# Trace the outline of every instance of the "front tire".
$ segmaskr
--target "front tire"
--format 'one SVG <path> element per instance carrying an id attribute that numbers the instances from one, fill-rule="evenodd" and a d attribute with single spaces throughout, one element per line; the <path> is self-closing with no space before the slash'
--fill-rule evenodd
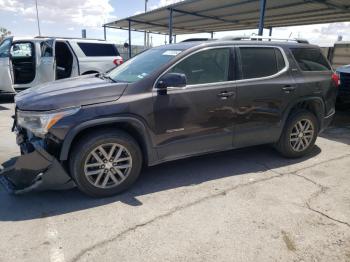
<path id="1" fill-rule="evenodd" d="M 136 180 L 141 172 L 142 164 L 142 154 L 140 148 L 135 140 L 128 134 L 119 130 L 109 129 L 103 130 L 83 136 L 74 147 L 71 154 L 70 169 L 72 177 L 81 191 L 86 194 L 93 197 L 105 197 L 115 195 L 129 188 Z"/>
<path id="2" fill-rule="evenodd" d="M 314 114 L 309 111 L 305 110 L 298 110 L 291 115 L 288 119 L 285 126 L 282 134 L 279 140 L 276 145 L 276 149 L 284 156 L 288 158 L 296 158 L 304 156 L 310 153 L 313 148 L 318 135 L 319 130 L 319 126 L 318 121 Z"/>

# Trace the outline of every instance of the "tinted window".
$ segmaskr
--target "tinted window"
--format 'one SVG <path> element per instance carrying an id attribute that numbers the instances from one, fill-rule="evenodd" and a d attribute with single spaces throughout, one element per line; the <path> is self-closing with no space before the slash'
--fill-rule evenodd
<path id="1" fill-rule="evenodd" d="M 280 50 L 276 48 L 262 47 L 240 47 L 240 51 L 242 68 L 242 78 L 245 79 L 257 78 L 269 76 L 273 75 L 277 73 L 282 70 L 285 66 L 285 61 L 282 54 Z"/>
<path id="2" fill-rule="evenodd" d="M 115 45 L 111 44 L 107 44 L 87 43 L 78 43 L 79 46 L 83 52 L 86 56 L 118 56 L 120 55 Z"/>
<path id="3" fill-rule="evenodd" d="M 327 61 L 325 57 L 324 57 L 319 49 L 313 48 L 295 48 L 291 49 L 293 54 L 301 69 L 301 70 L 306 71 L 326 71 L 331 70 L 330 66 Z"/>
<path id="4" fill-rule="evenodd" d="M 228 81 L 229 79 L 229 69 L 230 49 L 226 48 L 222 48 L 220 49 L 213 49 L 197 53 L 187 58 L 183 61 L 176 65 L 170 72 L 177 73 L 182 73 L 186 75 L 187 79 L 187 84 L 189 85 L 209 83 Z"/>

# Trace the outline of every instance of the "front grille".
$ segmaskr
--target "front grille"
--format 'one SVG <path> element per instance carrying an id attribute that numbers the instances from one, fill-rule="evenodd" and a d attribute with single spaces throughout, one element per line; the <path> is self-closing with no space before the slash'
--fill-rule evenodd
<path id="1" fill-rule="evenodd" d="M 340 79 L 341 83 L 340 87 L 340 91 L 350 92 L 350 73 L 340 73 Z"/>

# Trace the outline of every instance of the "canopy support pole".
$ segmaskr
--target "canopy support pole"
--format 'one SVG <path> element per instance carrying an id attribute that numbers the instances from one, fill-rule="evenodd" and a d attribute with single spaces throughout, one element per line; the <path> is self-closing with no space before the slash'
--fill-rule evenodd
<path id="1" fill-rule="evenodd" d="M 266 1 L 267 0 L 260 0 L 260 13 L 259 24 L 259 28 L 258 35 L 261 36 L 263 35 L 264 23 L 265 17 Z"/>
<path id="2" fill-rule="evenodd" d="M 129 48 L 128 46 L 129 50 L 128 50 L 129 52 L 129 59 L 130 59 L 132 55 L 131 40 L 131 22 L 132 21 L 128 20 L 128 35 L 129 39 L 128 44 L 129 42 Z"/>
<path id="3" fill-rule="evenodd" d="M 271 26 L 269 29 L 269 36 L 271 37 L 272 36 L 272 32 L 273 28 Z"/>
<path id="4" fill-rule="evenodd" d="M 210 32 L 211 38 L 212 40 L 214 37 L 214 32 Z"/>
<path id="5" fill-rule="evenodd" d="M 172 44 L 173 32 L 173 10 L 171 7 L 169 10 L 169 26 L 168 24 L 169 28 L 169 44 Z"/>
<path id="6" fill-rule="evenodd" d="M 106 40 L 106 26 L 105 25 L 103 26 L 104 30 L 104 40 Z"/>

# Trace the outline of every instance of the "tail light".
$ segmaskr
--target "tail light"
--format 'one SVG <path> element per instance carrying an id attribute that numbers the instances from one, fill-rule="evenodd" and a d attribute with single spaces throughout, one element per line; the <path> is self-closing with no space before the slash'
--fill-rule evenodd
<path id="1" fill-rule="evenodd" d="M 113 60 L 113 63 L 117 66 L 121 65 L 122 63 L 123 65 L 123 61 L 124 62 L 122 57 L 118 56 L 117 58 Z"/>
<path id="2" fill-rule="evenodd" d="M 340 82 L 340 75 L 337 73 L 333 73 L 332 76 L 332 80 L 337 88 L 338 87 L 339 87 L 341 83 Z"/>

